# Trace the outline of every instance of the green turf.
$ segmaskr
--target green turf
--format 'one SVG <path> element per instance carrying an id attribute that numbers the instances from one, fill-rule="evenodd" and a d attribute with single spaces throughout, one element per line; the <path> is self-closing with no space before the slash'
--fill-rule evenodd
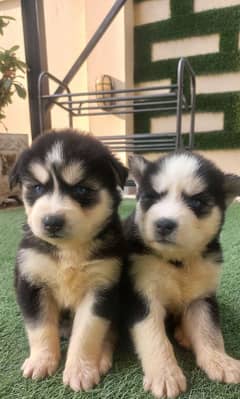
<path id="1" fill-rule="evenodd" d="M 13 287 L 13 270 L 16 250 L 21 234 L 21 226 L 24 218 L 22 209 L 0 211 L 0 399 L 53 399 L 57 398 L 76 399 L 88 399 L 92 398 L 101 399 L 145 399 L 153 397 L 143 392 L 142 385 L 142 373 L 138 362 L 134 356 L 118 353 L 112 370 L 95 389 L 87 393 L 74 393 L 63 385 L 61 380 L 63 367 L 63 362 L 58 372 L 55 376 L 40 382 L 33 382 L 22 378 L 20 371 L 20 366 L 28 352 L 28 348 L 20 313 L 15 303 L 15 297 Z M 229 210 L 223 231 L 222 240 L 225 256 L 225 263 L 223 269 L 222 279 L 218 295 L 221 309 L 223 331 L 228 352 L 240 359 L 240 298 L 239 294 L 240 280 L 239 252 L 240 246 L 240 205 L 234 204 Z M 197 368 L 190 352 L 176 348 L 177 357 L 186 374 L 188 381 L 188 392 L 180 397 L 192 399 L 240 399 L 240 386 L 225 385 L 209 381 L 202 371 Z M 132 201 L 127 201 L 122 204 L 121 213 L 126 215 L 132 205 Z"/>

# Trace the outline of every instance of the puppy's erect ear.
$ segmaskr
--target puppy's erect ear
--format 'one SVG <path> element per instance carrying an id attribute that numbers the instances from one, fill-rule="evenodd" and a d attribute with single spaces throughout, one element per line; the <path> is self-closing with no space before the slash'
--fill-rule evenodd
<path id="1" fill-rule="evenodd" d="M 22 169 L 26 156 L 26 155 L 28 152 L 28 150 L 24 150 L 20 155 L 17 160 L 11 171 L 9 175 L 9 186 L 11 190 L 18 184 L 21 184 L 21 173 Z"/>
<path id="2" fill-rule="evenodd" d="M 128 170 L 118 159 L 113 156 L 111 156 L 110 161 L 110 165 L 113 172 L 118 186 L 120 186 L 123 190 L 128 174 Z"/>
<path id="3" fill-rule="evenodd" d="M 226 202 L 228 206 L 231 202 L 232 202 L 235 197 L 240 196 L 240 176 L 239 176 L 232 174 L 225 174 L 224 179 L 224 188 L 226 196 Z"/>
<path id="4" fill-rule="evenodd" d="M 140 156 L 130 156 L 128 159 L 130 171 L 134 179 L 136 184 L 139 185 L 140 182 L 144 172 L 149 162 L 144 157 Z"/>

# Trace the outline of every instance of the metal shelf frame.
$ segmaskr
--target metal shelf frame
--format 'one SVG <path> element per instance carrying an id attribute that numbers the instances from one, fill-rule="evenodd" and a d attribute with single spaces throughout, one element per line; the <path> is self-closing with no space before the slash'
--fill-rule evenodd
<path id="1" fill-rule="evenodd" d="M 181 58 L 178 63 L 177 78 L 177 83 L 166 86 L 158 86 L 139 88 L 134 88 L 118 90 L 100 91 L 82 92 L 72 93 L 68 85 L 67 85 L 48 72 L 42 72 L 39 77 L 38 84 L 38 98 L 41 134 L 44 132 L 44 128 L 45 112 L 49 112 L 53 105 L 60 107 L 68 113 L 69 123 L 69 127 L 73 127 L 73 118 L 85 116 L 120 115 L 154 112 L 174 112 L 176 116 L 176 133 L 172 134 L 153 134 L 149 133 L 143 134 L 134 134 L 127 136 L 120 136 L 116 135 L 99 137 L 103 142 L 111 147 L 112 151 L 124 151 L 131 152 L 135 150 L 139 152 L 144 152 L 144 148 L 148 151 L 164 151 L 178 149 L 183 146 L 182 137 L 182 123 L 183 113 L 190 113 L 190 119 L 188 149 L 192 150 L 194 146 L 195 109 L 196 99 L 196 85 L 194 72 L 189 62 L 186 58 Z M 45 95 L 42 89 L 46 83 L 46 79 L 50 87 L 50 80 L 56 83 L 65 91 L 62 93 L 56 93 Z M 190 95 L 185 94 L 184 82 L 186 77 L 189 81 L 188 86 L 190 86 Z M 103 94 L 103 98 L 98 97 Z"/>
<path id="2" fill-rule="evenodd" d="M 190 120 L 188 145 L 188 149 L 193 149 L 194 143 L 195 110 L 196 100 L 196 83 L 195 74 L 189 62 L 186 58 L 181 58 L 178 63 L 176 82 L 177 83 L 165 86 L 157 85 L 152 87 L 136 88 L 129 88 L 118 90 L 81 92 L 71 92 L 69 85 L 71 81 L 110 25 L 127 0 L 116 0 L 112 7 L 78 58 L 62 81 L 49 72 L 44 71 L 39 74 L 38 80 L 37 91 L 39 126 L 40 134 L 49 129 L 49 123 L 46 116 L 51 120 L 51 109 L 56 106 L 62 108 L 68 115 L 69 127 L 73 127 L 73 118 L 86 116 L 119 115 L 146 113 L 151 113 L 151 117 L 155 113 L 165 112 L 176 115 L 176 133 L 157 134 L 148 132 L 144 134 L 134 134 L 126 136 L 120 136 L 116 134 L 107 137 L 103 136 L 97 137 L 110 147 L 112 151 L 117 152 L 123 151 L 130 152 L 167 151 L 183 148 L 182 131 L 182 122 L 184 113 L 190 113 Z M 55 92 L 49 94 L 45 87 L 50 87 L 50 82 L 55 82 L 58 86 Z M 186 80 L 188 82 L 185 87 Z"/>

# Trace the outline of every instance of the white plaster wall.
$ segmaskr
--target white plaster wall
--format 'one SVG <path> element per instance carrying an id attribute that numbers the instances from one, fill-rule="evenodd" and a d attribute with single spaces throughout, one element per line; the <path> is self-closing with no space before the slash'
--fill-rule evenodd
<path id="1" fill-rule="evenodd" d="M 154 86 L 167 86 L 171 85 L 171 79 L 164 79 L 160 80 L 154 81 L 141 82 L 135 85 L 135 88 L 144 88 Z M 170 91 L 167 87 L 167 89 L 156 90 L 142 91 L 138 92 L 139 95 L 155 94 L 155 95 L 159 93 L 167 93 Z"/>
<path id="2" fill-rule="evenodd" d="M 223 172 L 228 173 L 232 173 L 236 174 L 240 176 L 240 149 L 231 149 L 227 150 L 213 150 L 195 151 L 215 163 Z M 165 153 L 148 153 L 143 156 L 150 160 L 154 160 L 167 154 Z"/>
<path id="3" fill-rule="evenodd" d="M 138 3 L 136 3 L 134 8 L 135 20 L 135 26 L 151 23 L 158 21 L 165 20 L 171 17 L 170 4 L 170 0 L 147 0 L 149 1 L 145 1 Z"/>
<path id="4" fill-rule="evenodd" d="M 85 7 L 85 0 L 44 0 L 45 23 L 47 43 L 48 66 L 48 70 L 59 79 L 63 79 L 81 52 L 86 43 Z M 72 92 L 84 92 L 88 90 L 87 73 L 87 64 L 85 63 L 69 85 Z M 55 106 L 52 112 L 52 124 L 54 128 L 63 128 L 68 126 L 68 113 Z M 82 130 L 89 130 L 89 119 L 85 118 L 74 118 L 74 126 Z M 57 88 L 56 84 L 51 82 L 50 85 L 51 93 Z"/>
<path id="5" fill-rule="evenodd" d="M 152 48 L 152 52 L 151 56 L 153 62 L 160 60 L 176 58 L 185 57 L 204 54 L 214 53 L 219 52 L 219 44 L 220 38 L 219 34 L 212 34 L 210 35 L 206 35 L 195 37 L 174 40 L 164 41 L 153 43 Z"/>
<path id="6" fill-rule="evenodd" d="M 110 27 L 89 57 L 88 62 L 88 86 L 90 90 L 95 90 L 95 82 L 100 76 L 106 74 L 112 77 L 115 89 L 123 89 L 127 87 L 133 87 L 133 8 L 132 1 L 128 1 L 126 5 L 117 16 Z M 133 133 L 132 116 L 118 115 L 108 115 L 102 116 L 90 117 L 90 130 L 96 135 L 107 135 Z M 96 0 L 86 0 L 86 26 L 87 38 L 90 38 L 114 2 L 114 0 L 99 0 L 96 4 Z"/>
<path id="7" fill-rule="evenodd" d="M 218 130 L 223 130 L 224 126 L 224 113 L 220 112 L 216 112 L 212 113 L 212 112 L 199 113 L 197 112 L 195 116 L 195 132 L 206 132 Z M 151 130 L 152 133 L 172 133 L 176 132 L 176 115 L 172 116 L 164 116 L 160 117 L 152 118 L 150 122 Z M 189 132 L 190 122 L 190 115 L 183 115 L 182 122 L 182 132 L 185 133 Z"/>
<path id="8" fill-rule="evenodd" d="M 16 54 L 23 61 L 25 61 L 24 41 L 23 34 L 21 14 L 21 4 L 20 0 L 6 0 L 0 2 L 0 15 L 4 16 L 4 15 L 13 17 L 16 21 L 11 21 L 8 26 L 4 30 L 4 35 L 0 37 L 0 46 L 6 49 L 10 48 L 14 45 L 19 45 L 20 47 Z M 28 106 L 28 99 L 23 100 L 16 95 L 12 99 L 12 104 L 8 105 L 4 110 L 6 117 L 3 121 L 7 128 L 9 133 L 21 133 L 30 134 L 30 120 Z M 27 82 L 26 75 L 19 73 L 21 75 L 25 77 L 23 79 L 19 79 L 23 84 L 26 89 L 27 87 Z M 2 125 L 0 123 L 0 133 L 4 133 L 6 132 Z"/>
<path id="9" fill-rule="evenodd" d="M 213 162 L 222 170 L 226 173 L 233 173 L 239 175 L 240 175 L 240 149 L 230 149 L 228 150 L 219 150 L 209 151 L 211 150 L 205 151 L 197 151 L 201 154 L 212 161 Z"/>
<path id="10" fill-rule="evenodd" d="M 194 10 L 195 12 L 199 12 L 211 9 L 217 8 L 221 8 L 233 6 L 238 5 L 240 4 L 240 0 L 194 0 Z"/>
<path id="11" fill-rule="evenodd" d="M 232 73 L 228 73 L 213 75 L 214 74 L 203 76 L 197 76 L 196 83 L 196 90 L 197 94 L 219 93 L 230 92 L 240 91 L 240 72 L 230 72 Z"/>

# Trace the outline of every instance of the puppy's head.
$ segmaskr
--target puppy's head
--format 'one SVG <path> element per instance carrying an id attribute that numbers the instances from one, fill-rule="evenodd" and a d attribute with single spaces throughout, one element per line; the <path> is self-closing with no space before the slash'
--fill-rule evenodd
<path id="1" fill-rule="evenodd" d="M 240 195 L 240 177 L 233 175 L 225 175 L 209 161 L 198 155 L 186 152 L 173 153 L 154 162 L 150 162 L 141 157 L 134 157 L 130 159 L 130 170 L 136 182 L 138 190 L 135 220 L 139 228 L 140 234 L 147 245 L 167 256 L 181 257 L 185 255 L 200 252 L 218 235 L 222 224 L 226 207 L 236 195 Z"/>
<path id="2" fill-rule="evenodd" d="M 71 241 L 88 241 L 102 229 L 117 209 L 119 198 L 118 186 L 123 187 L 127 174 L 127 169 L 116 159 L 112 156 L 108 149 L 92 136 L 69 130 L 57 132 L 54 131 L 44 135 L 34 141 L 31 148 L 23 152 L 12 171 L 10 178 L 10 187 L 20 183 L 22 189 L 22 193 L 29 224 L 34 234 L 40 238 L 55 244 Z"/>

